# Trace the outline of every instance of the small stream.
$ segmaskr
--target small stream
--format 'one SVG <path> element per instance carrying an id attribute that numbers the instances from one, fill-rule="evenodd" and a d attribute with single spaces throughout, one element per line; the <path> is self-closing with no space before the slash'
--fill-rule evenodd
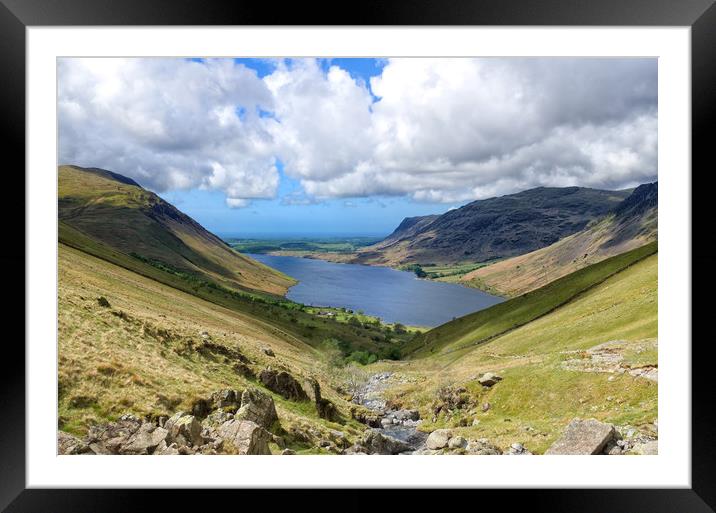
<path id="1" fill-rule="evenodd" d="M 381 428 L 370 428 L 386 436 L 405 442 L 412 450 L 400 454 L 410 454 L 414 451 L 424 449 L 427 434 L 417 430 L 421 422 L 418 411 L 412 410 L 387 410 L 387 405 L 383 395 L 384 390 L 388 388 L 388 381 L 392 375 L 391 371 L 372 375 L 355 396 L 353 401 L 377 413 L 381 418 Z"/>

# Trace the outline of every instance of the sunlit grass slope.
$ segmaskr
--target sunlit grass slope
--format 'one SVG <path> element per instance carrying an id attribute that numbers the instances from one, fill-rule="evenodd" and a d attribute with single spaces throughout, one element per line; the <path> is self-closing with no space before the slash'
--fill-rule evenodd
<path id="1" fill-rule="evenodd" d="M 612 257 L 596 264 L 572 273 L 541 288 L 481 311 L 461 317 L 415 337 L 405 349 L 405 353 L 419 357 L 481 344 L 509 331 L 529 323 L 571 301 L 581 294 L 613 275 L 656 252 L 658 243 L 654 242 L 640 248 Z"/>
<path id="2" fill-rule="evenodd" d="M 658 261 L 656 253 L 636 261 L 585 291 L 557 309 L 524 325 L 479 345 L 450 346 L 457 350 L 439 352 L 406 362 L 386 363 L 381 366 L 405 375 L 407 384 L 391 389 L 390 398 L 401 406 L 418 408 L 426 421 L 421 429 L 430 430 L 440 427 L 449 427 L 469 438 L 487 437 L 504 448 L 515 442 L 523 443 L 533 452 L 544 453 L 573 417 L 594 418 L 620 425 L 631 425 L 647 431 L 654 429 L 653 423 L 657 418 L 658 386 L 656 382 L 624 373 L 589 372 L 571 369 L 564 364 L 569 360 L 582 360 L 589 357 L 586 350 L 607 342 L 618 341 L 614 351 L 623 357 L 622 363 L 629 368 L 657 366 L 657 279 Z M 463 389 L 470 406 L 454 415 L 439 414 L 433 419 L 433 411 L 440 389 L 447 386 Z M 491 388 L 484 388 L 474 378 L 482 372 L 498 372 L 504 379 Z M 490 404 L 486 412 L 481 407 Z"/>
<path id="3" fill-rule="evenodd" d="M 58 213 L 60 222 L 82 234 L 126 255 L 136 255 L 153 262 L 159 262 L 215 281 L 223 286 L 239 290 L 249 289 L 267 293 L 282 295 L 296 281 L 279 272 L 240 254 L 196 222 L 153 193 L 144 189 L 132 180 L 109 171 L 71 166 L 58 166 Z M 60 229 L 60 240 L 77 247 L 79 237 L 65 240 L 66 231 Z"/>
<path id="4" fill-rule="evenodd" d="M 234 361 L 217 353 L 202 350 L 202 332 L 206 331 L 212 343 L 239 351 L 252 361 L 255 371 L 268 366 L 286 369 L 297 378 L 315 376 L 323 383 L 323 394 L 335 403 L 349 422 L 344 426 L 319 419 L 310 403 L 294 403 L 273 393 L 284 430 L 293 425 L 309 425 L 321 430 L 332 428 L 358 435 L 363 428 L 347 417 L 348 402 L 331 389 L 334 377 L 319 352 L 295 336 L 254 316 L 211 303 L 72 248 L 59 244 L 58 348 L 59 428 L 82 436 L 89 425 L 114 419 L 127 411 L 139 415 L 167 415 L 181 409 L 188 410 L 195 398 L 207 396 L 215 390 L 260 385 L 239 375 L 233 368 Z M 263 347 L 270 347 L 276 356 L 271 358 L 262 352 Z M 105 297 L 110 306 L 99 305 L 98 297 Z"/>

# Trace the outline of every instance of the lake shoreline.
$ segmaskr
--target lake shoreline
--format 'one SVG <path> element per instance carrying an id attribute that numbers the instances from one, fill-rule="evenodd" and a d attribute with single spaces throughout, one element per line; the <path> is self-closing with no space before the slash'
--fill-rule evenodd
<path id="1" fill-rule="evenodd" d="M 286 298 L 311 307 L 344 308 L 378 318 L 385 323 L 399 323 L 406 326 L 430 328 L 502 302 L 503 298 L 476 289 L 435 280 L 421 279 L 415 273 L 386 266 L 376 266 L 363 263 L 333 262 L 322 259 L 297 256 L 261 254 L 247 254 L 245 255 L 297 279 L 299 283 L 291 287 L 286 294 Z"/>

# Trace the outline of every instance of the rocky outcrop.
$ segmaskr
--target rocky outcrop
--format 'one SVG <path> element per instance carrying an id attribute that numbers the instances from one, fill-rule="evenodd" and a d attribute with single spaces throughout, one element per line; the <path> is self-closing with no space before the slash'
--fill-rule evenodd
<path id="1" fill-rule="evenodd" d="M 278 417 L 272 397 L 262 392 L 255 388 L 248 388 L 242 393 L 241 400 L 241 406 L 235 415 L 235 420 L 244 420 L 253 422 L 266 429 L 270 429 L 273 424 L 278 421 Z"/>
<path id="2" fill-rule="evenodd" d="M 271 434 L 259 425 L 251 421 L 234 419 L 222 424 L 218 430 L 219 435 L 223 438 L 224 442 L 229 442 L 238 455 L 262 455 L 271 454 L 268 444 L 271 439 Z"/>
<path id="3" fill-rule="evenodd" d="M 375 454 L 392 455 L 404 452 L 411 451 L 412 449 L 407 443 L 392 437 L 383 434 L 376 430 L 369 429 L 364 433 L 361 444 L 365 449 L 368 454 Z"/>
<path id="4" fill-rule="evenodd" d="M 313 401 L 316 407 L 316 410 L 319 417 L 334 422 L 340 421 L 340 417 L 334 404 L 321 396 L 321 390 L 320 385 L 315 378 L 310 378 L 307 383 L 309 391 L 309 396 Z"/>
<path id="5" fill-rule="evenodd" d="M 202 428 L 201 424 L 194 415 L 189 415 L 183 412 L 178 412 L 165 422 L 164 429 L 169 432 L 167 438 L 169 442 L 175 442 L 179 445 L 200 445 L 204 442 L 201 434 Z"/>
<path id="6" fill-rule="evenodd" d="M 308 401 L 308 396 L 297 380 L 290 374 L 284 371 L 265 369 L 259 375 L 259 381 L 267 388 L 277 393 L 286 399 L 296 401 Z"/>
<path id="7" fill-rule="evenodd" d="M 583 420 L 578 418 L 571 421 L 560 438 L 547 450 L 545 454 L 556 455 L 583 455 L 600 454 L 606 445 L 615 438 L 615 429 L 613 425 L 601 422 L 594 419 L 589 419 Z"/>

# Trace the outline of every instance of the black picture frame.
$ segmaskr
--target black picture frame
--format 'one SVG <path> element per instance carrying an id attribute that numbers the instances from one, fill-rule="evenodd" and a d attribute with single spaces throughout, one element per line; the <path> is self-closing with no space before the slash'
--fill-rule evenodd
<path id="1" fill-rule="evenodd" d="M 716 284 L 713 274 L 715 254 L 711 229 L 709 174 L 716 169 L 708 128 L 716 117 L 716 7 L 713 0 L 601 0 L 536 0 L 444 1 L 418 0 L 353 4 L 287 3 L 278 7 L 272 3 L 238 1 L 222 3 L 205 0 L 21 0 L 0 0 L 0 102 L 2 115 L 4 158 L 2 216 L 6 250 L 1 252 L 5 289 L 14 291 L 4 308 L 6 324 L 23 330 L 19 321 L 27 306 L 18 293 L 24 289 L 24 276 L 16 270 L 33 271 L 25 266 L 25 225 L 17 218 L 25 209 L 25 29 L 30 26 L 195 25 L 418 25 L 691 26 L 692 76 L 692 274 L 700 273 L 692 288 L 692 485 L 691 489 L 481 490 L 471 496 L 483 507 L 493 500 L 532 511 L 627 512 L 707 512 L 716 509 L 716 450 L 713 412 L 716 396 L 711 378 L 710 339 L 705 337 L 710 301 L 695 301 L 700 292 L 709 293 Z M 219 496 L 231 503 L 246 497 L 247 491 L 215 490 L 105 490 L 25 489 L 25 388 L 27 377 L 25 371 L 24 333 L 6 337 L 0 360 L 4 362 L 0 376 L 0 511 L 107 512 L 152 508 L 206 510 Z M 321 499 L 308 499 L 306 490 L 270 491 L 271 510 L 282 500 L 294 507 L 306 502 L 316 509 L 358 509 L 382 507 L 382 498 L 364 490 L 322 491 Z M 410 502 L 424 503 L 426 491 L 413 491 L 399 502 L 400 509 L 411 507 Z"/>

